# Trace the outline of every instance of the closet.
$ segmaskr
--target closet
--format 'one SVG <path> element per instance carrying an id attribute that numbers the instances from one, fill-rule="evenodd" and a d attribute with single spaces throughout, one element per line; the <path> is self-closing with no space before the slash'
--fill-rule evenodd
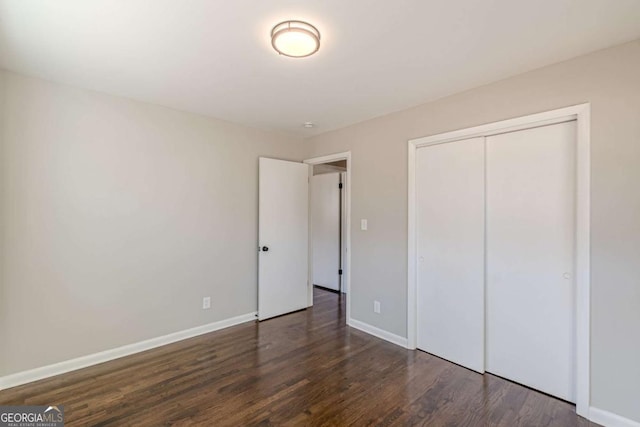
<path id="1" fill-rule="evenodd" d="M 416 193 L 417 305 L 417 348 L 479 372 L 489 372 L 575 403 L 575 308 L 576 121 L 568 121 L 508 132 L 420 147 L 416 152 L 415 189 Z"/>

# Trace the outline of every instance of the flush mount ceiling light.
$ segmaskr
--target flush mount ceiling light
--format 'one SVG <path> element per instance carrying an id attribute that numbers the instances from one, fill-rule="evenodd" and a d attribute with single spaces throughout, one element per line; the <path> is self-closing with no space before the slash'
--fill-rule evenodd
<path id="1" fill-rule="evenodd" d="M 289 20 L 280 23 L 273 27 L 271 34 L 272 46 L 278 53 L 286 56 L 298 58 L 310 56 L 319 50 L 320 44 L 320 32 L 312 25 L 303 21 Z"/>

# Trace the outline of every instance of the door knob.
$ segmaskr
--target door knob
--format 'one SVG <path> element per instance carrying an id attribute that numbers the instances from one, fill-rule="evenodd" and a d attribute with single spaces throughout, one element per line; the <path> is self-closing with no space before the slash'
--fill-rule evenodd
<path id="1" fill-rule="evenodd" d="M 567 272 L 566 271 L 563 275 L 564 279 L 569 279 L 571 278 L 571 274 Z"/>
<path id="2" fill-rule="evenodd" d="M 262 249 L 263 252 L 265 252 L 269 251 L 269 248 L 267 246 L 263 246 Z"/>

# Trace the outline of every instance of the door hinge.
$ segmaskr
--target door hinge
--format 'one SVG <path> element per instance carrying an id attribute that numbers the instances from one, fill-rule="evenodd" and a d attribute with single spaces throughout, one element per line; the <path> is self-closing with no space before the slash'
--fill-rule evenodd
<path id="1" fill-rule="evenodd" d="M 343 270 L 341 269 L 339 269 L 339 275 L 342 275 L 343 274 Z"/>
<path id="2" fill-rule="evenodd" d="M 339 189 L 342 189 L 343 188 L 343 184 L 341 183 L 339 183 Z"/>

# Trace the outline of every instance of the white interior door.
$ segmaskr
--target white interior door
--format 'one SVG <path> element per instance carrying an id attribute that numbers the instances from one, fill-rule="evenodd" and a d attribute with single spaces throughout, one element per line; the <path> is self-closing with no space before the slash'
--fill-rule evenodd
<path id="1" fill-rule="evenodd" d="M 313 259 L 312 266 L 313 284 L 335 290 L 339 290 L 340 250 L 340 200 L 341 194 L 339 186 L 340 182 L 340 172 L 316 175 L 311 178 L 312 255 Z"/>
<path id="2" fill-rule="evenodd" d="M 487 153 L 487 357 L 486 370 L 493 373 L 575 403 L 574 377 L 575 343 L 575 291 L 574 270 L 575 220 L 575 121 L 488 137 L 486 141 Z"/>
<path id="3" fill-rule="evenodd" d="M 421 349 L 461 365 L 480 372 L 484 370 L 484 162 L 484 137 L 418 148 L 416 155 L 416 194 L 418 267 L 417 276 L 418 282 L 417 297 L 418 311 L 417 346 Z"/>
<path id="4" fill-rule="evenodd" d="M 347 209 L 347 172 L 341 172 L 341 181 L 342 185 L 341 198 L 341 240 L 340 244 L 341 256 L 341 264 L 342 274 L 340 278 L 341 282 L 341 288 L 343 293 L 348 294 L 349 290 L 348 291 L 349 284 L 347 279 L 349 266 L 348 263 L 347 244 L 346 244 L 348 237 L 347 228 L 347 224 L 349 220 Z"/>
<path id="5" fill-rule="evenodd" d="M 308 164 L 264 158 L 259 158 L 259 260 L 258 315 L 261 320 L 305 308 L 307 304 L 308 288 L 308 208 L 309 204 L 308 193 Z"/>

